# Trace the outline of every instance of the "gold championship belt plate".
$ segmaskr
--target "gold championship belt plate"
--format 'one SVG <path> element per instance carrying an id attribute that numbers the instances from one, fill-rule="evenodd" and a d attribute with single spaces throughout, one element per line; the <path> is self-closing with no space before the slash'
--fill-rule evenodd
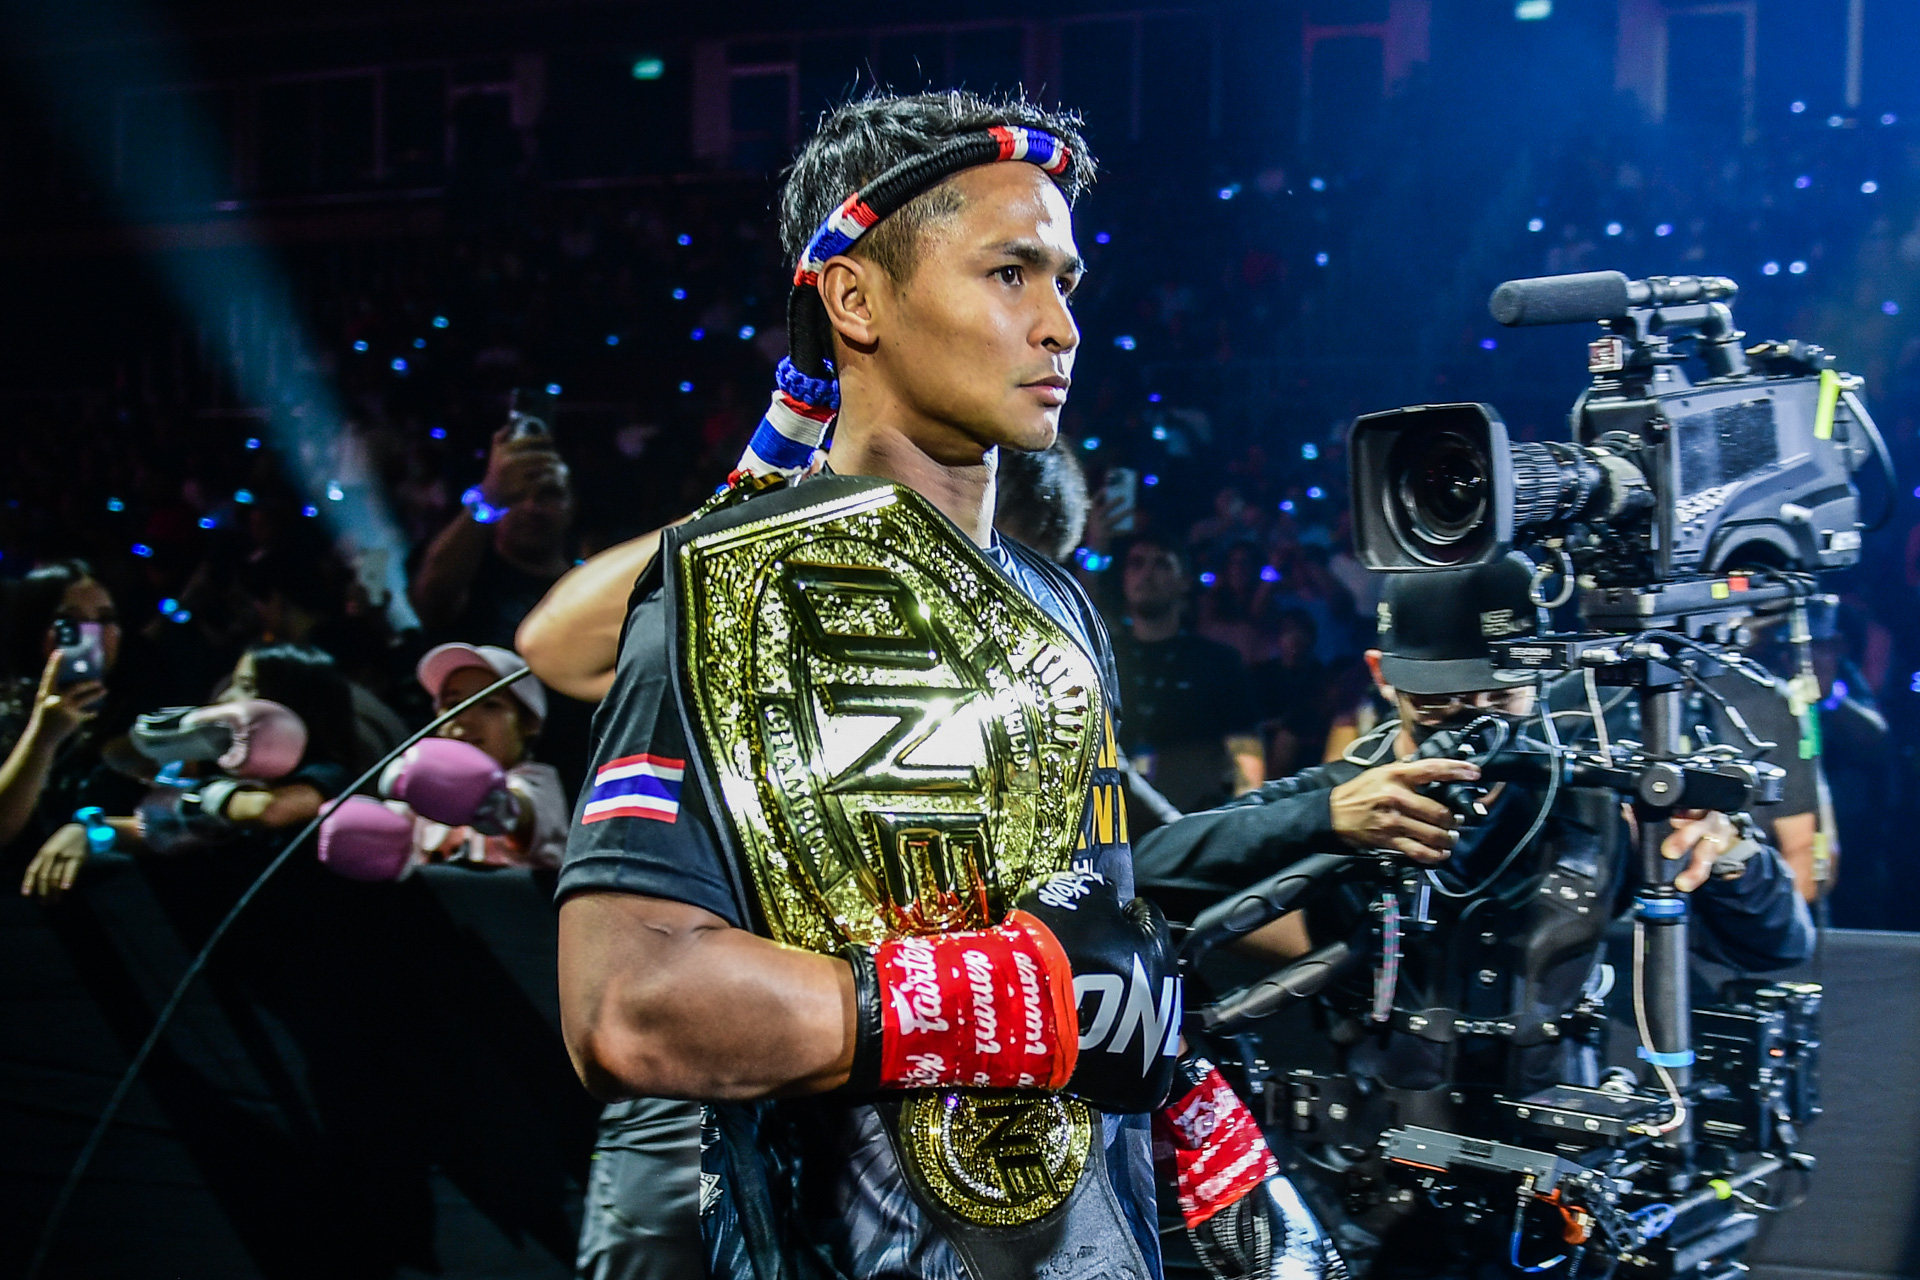
<path id="1" fill-rule="evenodd" d="M 1096 669 L 1081 648 L 925 499 L 903 487 L 818 482 L 750 503 L 736 524 L 683 540 L 675 558 L 683 681 L 749 890 L 771 938 L 818 953 L 998 923 L 1026 883 L 1071 864 L 1105 716 Z M 1086 1168 L 1100 1126 L 1085 1103 L 1053 1094 L 942 1088 L 904 1094 L 897 1129 L 902 1159 L 939 1208 L 974 1226 L 1011 1227 L 1036 1222 L 1064 1204 Z"/>

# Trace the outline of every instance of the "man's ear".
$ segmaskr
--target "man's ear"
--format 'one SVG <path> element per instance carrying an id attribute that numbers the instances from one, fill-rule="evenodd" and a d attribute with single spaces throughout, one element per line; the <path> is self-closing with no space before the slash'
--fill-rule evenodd
<path id="1" fill-rule="evenodd" d="M 844 342 L 856 348 L 870 349 L 876 341 L 876 303 L 885 290 L 885 271 L 875 264 L 844 254 L 829 259 L 819 272 L 818 287 L 831 326 Z"/>
<path id="2" fill-rule="evenodd" d="M 1364 653 L 1365 660 L 1377 688 L 1390 700 L 1395 697 L 1395 690 L 1382 674 L 1381 665 L 1382 651 L 1376 648 L 1370 648 Z"/>

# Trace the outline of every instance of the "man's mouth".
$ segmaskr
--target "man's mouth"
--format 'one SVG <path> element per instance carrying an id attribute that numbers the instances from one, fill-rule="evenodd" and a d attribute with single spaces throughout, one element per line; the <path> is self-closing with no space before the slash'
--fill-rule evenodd
<path id="1" fill-rule="evenodd" d="M 1043 402 L 1053 405 L 1065 404 L 1072 379 L 1059 375 L 1052 375 L 1047 377 L 1023 384 L 1023 388 L 1034 392 Z"/>

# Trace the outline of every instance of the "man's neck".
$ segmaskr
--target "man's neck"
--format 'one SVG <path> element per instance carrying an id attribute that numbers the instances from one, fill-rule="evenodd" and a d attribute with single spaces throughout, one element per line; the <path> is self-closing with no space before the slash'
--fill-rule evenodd
<path id="1" fill-rule="evenodd" d="M 977 546 L 991 545 L 995 494 L 996 458 L 989 449 L 976 461 L 948 461 L 931 455 L 905 433 L 887 428 L 845 430 L 836 426 L 835 439 L 828 458 L 836 474 L 870 476 L 893 481 L 919 493 L 956 524 Z"/>
<path id="2" fill-rule="evenodd" d="M 1129 628 L 1134 639 L 1143 643 L 1152 643 L 1173 638 L 1180 630 L 1180 614 L 1178 608 L 1159 613 L 1148 614 L 1137 612 L 1130 615 Z"/>

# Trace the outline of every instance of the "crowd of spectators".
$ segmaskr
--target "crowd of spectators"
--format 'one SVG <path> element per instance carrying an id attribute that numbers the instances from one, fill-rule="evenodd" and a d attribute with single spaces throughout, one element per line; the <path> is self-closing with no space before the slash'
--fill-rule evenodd
<path id="1" fill-rule="evenodd" d="M 371 760 L 432 709 L 413 667 L 433 644 L 510 645 L 516 622 L 576 559 L 687 512 L 723 478 L 759 414 L 783 340 L 784 279 L 765 180 L 708 177 L 612 191 L 531 191 L 500 209 L 448 204 L 423 231 L 286 246 L 279 253 L 300 331 L 247 336 L 250 311 L 236 303 L 227 334 L 158 300 L 108 342 L 110 373 L 84 394 L 19 399 L 0 444 L 0 576 L 73 561 L 61 599 L 20 580 L 7 607 L 6 748 L 39 723 L 57 756 L 83 738 L 103 750 L 140 710 L 210 700 L 243 655 L 276 644 L 329 654 L 358 712 L 346 768 Z M 1581 378 L 1579 333 L 1505 334 L 1484 317 L 1484 291 L 1502 278 L 1589 269 L 1733 275 L 1744 287 L 1738 315 L 1751 333 L 1824 341 L 1861 373 L 1904 475 L 1920 457 L 1920 343 L 1902 314 L 1920 295 L 1920 154 L 1904 121 L 1870 112 L 1841 120 L 1781 105 L 1753 144 L 1708 150 L 1622 113 L 1567 144 L 1433 148 L 1417 89 L 1394 106 L 1376 138 L 1344 161 L 1222 168 L 1122 153 L 1078 215 L 1078 233 L 1091 270 L 1077 305 L 1085 341 L 1066 422 L 1094 498 L 1077 566 L 1113 622 L 1129 684 L 1127 744 L 1178 806 L 1189 809 L 1321 759 L 1377 713 L 1363 663 L 1378 589 L 1349 544 L 1343 433 L 1354 413 L 1422 400 L 1496 400 L 1519 436 L 1558 435 Z M 1890 528 L 1869 540 L 1866 567 L 1835 581 L 1844 598 L 1826 694 L 1900 711 L 1920 661 L 1920 529 L 1902 501 Z M 41 687 L 53 618 L 111 619 L 118 649 L 101 713 L 86 720 Z M 280 403 L 238 403 L 216 371 L 247 343 L 303 373 Z M 579 786 L 589 708 L 555 696 L 541 747 L 571 793 Z M 553 392 L 552 433 L 531 445 L 500 430 L 513 387 Z M 388 513 L 398 543 L 380 543 L 334 516 L 363 500 Z M 1835 772 L 1910 769 L 1907 756 L 1876 740 Z M 1888 816 L 1839 796 L 1838 804 L 1874 841 Z M 48 836 L 43 821 L 12 841 L 16 867 Z M 496 525 L 472 521 L 473 498 L 509 513 Z M 1893 714 L 1897 742 L 1912 744 L 1911 716 Z"/>

